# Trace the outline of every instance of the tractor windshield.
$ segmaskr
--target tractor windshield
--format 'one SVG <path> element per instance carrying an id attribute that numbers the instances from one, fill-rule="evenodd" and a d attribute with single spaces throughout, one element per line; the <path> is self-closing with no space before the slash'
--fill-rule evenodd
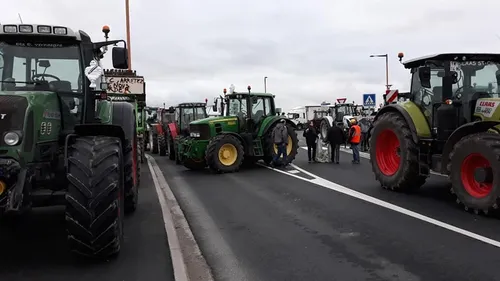
<path id="1" fill-rule="evenodd" d="M 82 93 L 82 66 L 80 49 L 77 44 L 48 43 L 40 42 L 30 42 L 15 40 L 17 41 L 0 41 L 0 90 L 5 91 L 50 91 L 59 92 Z"/>
<path id="2" fill-rule="evenodd" d="M 244 118 L 246 118 L 247 114 L 247 100 L 244 98 L 235 98 L 231 97 L 228 102 L 227 111 L 227 116 L 236 116 Z"/>
<path id="3" fill-rule="evenodd" d="M 342 105 L 337 105 L 337 114 L 339 113 L 343 113 L 345 115 L 351 116 L 355 115 L 354 112 L 355 114 L 354 106 L 353 106 L 349 104 L 340 104 Z"/>
<path id="4" fill-rule="evenodd" d="M 182 130 L 188 128 L 189 128 L 189 123 L 193 121 L 201 119 L 206 118 L 207 114 L 206 113 L 206 108 L 204 107 L 181 107 L 180 113 L 181 115 L 180 129 Z"/>
<path id="5" fill-rule="evenodd" d="M 500 64 L 491 62 L 479 61 L 470 61 L 459 64 L 455 64 L 453 70 L 457 72 L 458 76 L 458 81 L 454 86 L 454 92 L 458 92 L 462 91 L 467 94 L 469 93 L 482 92 L 488 93 L 497 98 L 499 94 L 500 72 Z"/>

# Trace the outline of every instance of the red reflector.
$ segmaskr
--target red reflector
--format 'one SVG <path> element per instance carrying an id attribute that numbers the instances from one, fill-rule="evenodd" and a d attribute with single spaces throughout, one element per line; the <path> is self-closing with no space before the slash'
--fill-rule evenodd
<path id="1" fill-rule="evenodd" d="M 105 92 L 101 92 L 100 97 L 100 99 L 105 100 L 107 99 L 107 93 Z"/>

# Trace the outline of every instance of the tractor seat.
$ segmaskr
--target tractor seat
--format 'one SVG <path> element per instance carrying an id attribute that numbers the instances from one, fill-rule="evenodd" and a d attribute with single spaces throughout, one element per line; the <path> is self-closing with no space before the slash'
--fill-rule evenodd
<path id="1" fill-rule="evenodd" d="M 71 92 L 72 91 L 71 82 L 62 80 L 60 81 L 53 81 L 49 82 L 49 84 L 50 90 L 55 91 L 67 92 Z"/>

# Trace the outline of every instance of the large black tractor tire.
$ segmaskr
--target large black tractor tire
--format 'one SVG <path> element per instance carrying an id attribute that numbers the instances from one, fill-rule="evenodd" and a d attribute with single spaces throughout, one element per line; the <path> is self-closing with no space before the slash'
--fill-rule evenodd
<path id="1" fill-rule="evenodd" d="M 276 154 L 276 150 L 272 136 L 272 132 L 275 125 L 269 129 L 269 130 L 266 134 L 264 140 L 264 156 L 263 161 L 269 165 L 273 160 Z M 292 163 L 298 153 L 299 145 L 297 134 L 294 128 L 287 124 L 287 129 L 289 137 L 288 142 L 292 144 L 291 150 L 287 153 L 287 162 L 281 164 L 287 164 Z M 287 151 L 288 152 L 288 148 Z"/>
<path id="2" fill-rule="evenodd" d="M 425 182 L 429 171 L 426 169 L 421 174 L 419 162 L 419 151 L 417 143 L 414 142 L 411 130 L 405 120 L 400 114 L 393 112 L 389 112 L 380 116 L 375 123 L 371 134 L 370 145 L 370 160 L 375 177 L 384 188 L 396 191 L 412 191 L 421 187 Z"/>
<path id="3" fill-rule="evenodd" d="M 174 148 L 175 158 L 175 162 L 177 165 L 181 165 L 182 164 L 181 159 L 181 157 L 179 155 L 179 149 L 177 144 L 175 142 L 174 144 Z"/>
<path id="4" fill-rule="evenodd" d="M 149 142 L 150 135 L 149 131 L 146 130 L 144 133 L 143 142 L 144 140 L 144 151 L 150 151 L 150 147 Z"/>
<path id="5" fill-rule="evenodd" d="M 125 176 L 124 186 L 125 198 L 125 213 L 131 213 L 135 211 L 137 207 L 139 193 L 140 175 L 140 163 L 138 149 L 139 144 L 136 127 L 136 118 L 133 105 L 129 103 L 118 102 L 113 104 L 113 124 L 118 125 L 123 129 L 125 136 L 125 143 L 122 144 L 123 150 L 123 157 Z"/>
<path id="6" fill-rule="evenodd" d="M 158 147 L 159 155 L 162 156 L 166 156 L 167 150 L 167 146 L 166 139 L 164 134 L 160 134 L 162 135 L 158 135 Z"/>
<path id="7" fill-rule="evenodd" d="M 151 153 L 154 154 L 158 154 L 158 134 L 156 132 L 152 132 L 151 137 L 150 143 L 151 149 Z"/>
<path id="8" fill-rule="evenodd" d="M 474 211 L 476 214 L 482 212 L 486 214 L 493 212 L 497 213 L 500 206 L 500 134 L 485 132 L 483 133 L 478 133 L 467 136 L 457 142 L 450 156 L 448 168 L 452 185 L 451 191 L 456 195 L 456 202 L 464 206 L 465 210 L 470 211 Z M 481 184 L 476 181 L 474 177 L 477 168 L 483 168 L 488 167 L 487 172 L 489 179 L 486 183 Z"/>
<path id="9" fill-rule="evenodd" d="M 170 160 L 175 160 L 176 158 L 175 144 L 174 139 L 173 139 L 171 134 L 169 133 L 167 137 L 167 143 L 168 155 Z"/>
<path id="10" fill-rule="evenodd" d="M 324 120 L 323 118 L 320 124 L 319 131 L 319 132 L 321 140 L 323 140 L 325 143 L 327 140 L 327 133 L 329 129 L 330 129 L 332 125 L 328 120 L 329 119 L 324 118 Z"/>
<path id="11" fill-rule="evenodd" d="M 244 149 L 242 144 L 235 136 L 228 134 L 221 134 L 212 138 L 207 146 L 205 158 L 208 165 L 211 171 L 218 173 L 224 173 L 237 172 L 240 168 L 243 162 L 244 158 Z M 225 164 L 224 162 L 227 157 L 227 161 Z"/>
<path id="12" fill-rule="evenodd" d="M 118 254 L 123 243 L 124 193 L 124 176 L 121 141 L 117 138 L 109 137 L 78 137 L 68 150 L 68 163 L 67 178 L 69 183 L 66 195 L 66 205 L 65 216 L 67 232 L 67 237 L 71 251 L 79 255 L 95 258 L 109 258 Z"/>

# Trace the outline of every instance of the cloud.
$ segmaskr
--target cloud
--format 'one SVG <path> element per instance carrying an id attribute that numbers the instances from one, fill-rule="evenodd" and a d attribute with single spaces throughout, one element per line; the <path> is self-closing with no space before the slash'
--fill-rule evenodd
<path id="1" fill-rule="evenodd" d="M 204 1 L 198 0 L 171 1 L 143 0 L 131 2 L 132 44 L 132 67 L 146 77 L 148 100 L 151 104 L 173 104 L 189 100 L 199 101 L 219 95 L 223 88 L 234 82 L 239 90 L 251 84 L 256 91 L 263 91 L 263 76 L 269 76 L 267 89 L 275 94 L 278 106 L 286 109 L 301 105 L 332 101 L 342 96 L 360 103 L 363 93 L 377 93 L 379 101 L 385 88 L 385 61 L 381 58 L 369 58 L 370 54 L 390 54 L 389 77 L 394 89 L 409 90 L 409 73 L 398 63 L 396 53 L 403 51 L 408 59 L 430 53 L 458 51 L 498 52 L 500 41 L 497 36 L 497 13 L 500 3 L 492 0 L 481 0 L 481 5 L 471 1 L 425 0 L 416 1 L 372 0 L 307 0 L 284 1 L 244 0 L 237 1 L 223 0 Z M 107 23 L 112 29 L 111 38 L 126 38 L 124 1 L 112 0 L 104 1 L 90 0 L 83 2 L 51 0 L 49 6 L 46 1 L 20 0 L 11 3 L 0 11 L 3 22 L 18 22 L 17 12 L 21 14 L 24 22 L 57 24 L 84 30 L 96 41 L 102 39 L 101 26 Z"/>

